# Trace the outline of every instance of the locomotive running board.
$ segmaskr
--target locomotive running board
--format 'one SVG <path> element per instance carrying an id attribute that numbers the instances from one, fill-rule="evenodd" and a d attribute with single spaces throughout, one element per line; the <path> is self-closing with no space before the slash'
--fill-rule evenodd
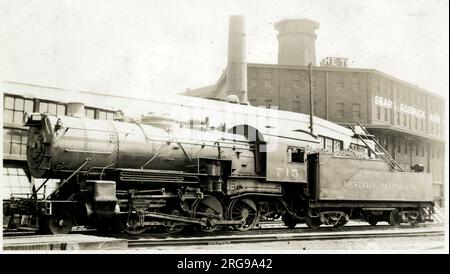
<path id="1" fill-rule="evenodd" d="M 191 184 L 198 184 L 200 181 L 199 176 L 202 174 L 193 174 L 178 172 L 171 172 L 156 170 L 149 170 L 127 169 L 120 169 L 119 179 L 124 182 L 131 182 L 135 181 L 142 182 L 168 183 Z"/>

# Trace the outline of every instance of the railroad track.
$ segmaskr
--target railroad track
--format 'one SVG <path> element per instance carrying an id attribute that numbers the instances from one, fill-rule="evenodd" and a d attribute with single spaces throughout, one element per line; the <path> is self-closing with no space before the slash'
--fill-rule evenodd
<path id="1" fill-rule="evenodd" d="M 286 231 L 286 229 L 255 234 L 224 233 L 219 235 L 209 236 L 175 237 L 169 236 L 157 238 L 154 237 L 150 238 L 128 239 L 128 248 L 140 248 L 156 246 L 169 246 L 192 245 L 218 245 L 242 243 L 255 243 L 281 241 L 324 240 L 358 239 L 367 238 L 419 237 L 424 236 L 443 236 L 444 232 L 443 227 L 436 226 L 432 227 L 390 228 L 372 229 L 368 230 L 366 225 L 365 230 L 357 229 L 348 229 L 340 230 L 325 228 L 321 230 L 311 230 L 307 231 L 302 229 L 297 229 Z"/>
<path id="2" fill-rule="evenodd" d="M 335 228 L 331 226 L 323 226 L 313 231 L 304 224 L 299 224 L 296 228 L 290 229 L 286 227 L 282 221 L 272 221 L 268 222 L 264 221 L 260 223 L 260 227 L 254 229 L 250 231 L 244 232 L 231 231 L 229 230 L 214 232 L 217 234 L 230 233 L 225 235 L 237 234 L 244 235 L 271 231 L 274 233 L 304 232 L 321 231 L 351 231 L 366 230 L 370 229 L 373 230 L 392 229 L 393 227 L 388 224 L 379 224 L 376 226 L 370 226 L 369 224 L 354 222 L 353 224 L 347 225 L 342 228 Z M 143 237 L 167 237 L 167 235 L 175 235 L 175 237 L 186 235 L 187 237 L 186 231 L 178 234 L 174 234 L 150 231 L 136 236 L 124 234 L 107 234 L 109 235 L 98 234 L 95 229 L 89 229 L 78 227 L 70 232 L 72 234 L 79 234 L 98 235 L 129 239 L 137 239 Z M 3 231 L 3 237 L 29 236 L 34 235 L 38 235 L 37 230 L 26 228 L 24 229 L 20 229 L 13 231 Z M 408 229 L 422 227 L 440 227 L 444 224 L 438 223 L 425 223 L 412 226 L 403 223 L 400 228 Z M 193 231 L 191 234 L 203 236 L 210 236 L 211 234 L 198 231 Z"/>

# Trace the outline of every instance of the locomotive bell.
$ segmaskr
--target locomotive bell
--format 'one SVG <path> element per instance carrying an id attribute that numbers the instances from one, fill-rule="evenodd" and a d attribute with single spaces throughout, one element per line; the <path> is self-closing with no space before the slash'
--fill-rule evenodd
<path id="1" fill-rule="evenodd" d="M 216 192 L 222 192 L 222 186 L 223 182 L 221 178 L 218 178 L 217 180 L 213 182 L 213 191 Z"/>

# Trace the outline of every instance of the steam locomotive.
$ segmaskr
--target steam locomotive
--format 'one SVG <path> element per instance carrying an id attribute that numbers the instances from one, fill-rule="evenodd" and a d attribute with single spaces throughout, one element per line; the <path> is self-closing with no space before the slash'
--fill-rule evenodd
<path id="1" fill-rule="evenodd" d="M 373 225 L 384 220 L 396 226 L 402 223 L 414 224 L 430 220 L 429 214 L 433 208 L 431 174 L 420 172 L 401 172 L 393 170 L 384 160 L 352 157 L 321 152 L 317 137 L 308 132 L 300 130 L 289 136 L 265 133 L 249 125 L 236 125 L 226 132 L 214 130 L 207 131 L 181 127 L 167 128 L 142 123 L 96 120 L 32 112 L 25 121 L 29 131 L 27 149 L 27 160 L 31 175 L 36 178 L 61 179 L 56 189 L 44 199 L 38 199 L 36 193 L 29 199 L 23 199 L 9 203 L 8 213 L 33 214 L 41 231 L 56 234 L 67 233 L 76 225 L 90 226 L 106 232 L 120 230 L 133 235 L 157 228 L 170 232 L 178 232 L 187 227 L 193 227 L 207 233 L 230 227 L 242 232 L 257 227 L 261 220 L 282 219 L 286 226 L 293 228 L 299 223 L 305 223 L 313 229 L 323 225 L 343 226 L 351 219 L 361 219 Z"/>

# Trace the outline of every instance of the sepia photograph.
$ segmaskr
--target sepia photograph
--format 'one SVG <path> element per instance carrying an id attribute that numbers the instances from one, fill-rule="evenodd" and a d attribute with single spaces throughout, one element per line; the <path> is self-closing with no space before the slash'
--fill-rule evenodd
<path id="1" fill-rule="evenodd" d="M 3 152 L 1 185 L 2 223 L 0 253 L 9 254 L 177 254 L 179 259 L 169 263 L 172 269 L 210 271 L 241 269 L 276 270 L 276 259 L 269 254 L 380 254 L 391 253 L 448 254 L 448 198 L 449 2 L 444 0 L 348 0 L 214 1 L 192 0 L 92 0 L 0 0 L 0 89 L 2 93 Z M 196 254 L 210 254 L 210 259 L 196 258 Z"/>

